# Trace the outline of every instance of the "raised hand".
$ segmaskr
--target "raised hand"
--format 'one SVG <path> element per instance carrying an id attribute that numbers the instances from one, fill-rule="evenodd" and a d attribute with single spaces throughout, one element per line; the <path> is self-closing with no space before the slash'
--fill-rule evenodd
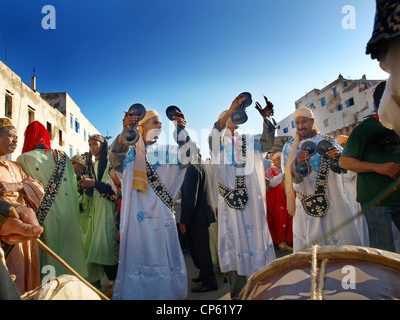
<path id="1" fill-rule="evenodd" d="M 273 111 L 274 106 L 272 102 L 271 102 L 264 96 L 266 103 L 266 105 L 263 109 L 261 105 L 258 101 L 255 101 L 255 107 L 260 113 L 263 118 L 266 118 L 272 116 L 274 113 L 274 109 Z"/>

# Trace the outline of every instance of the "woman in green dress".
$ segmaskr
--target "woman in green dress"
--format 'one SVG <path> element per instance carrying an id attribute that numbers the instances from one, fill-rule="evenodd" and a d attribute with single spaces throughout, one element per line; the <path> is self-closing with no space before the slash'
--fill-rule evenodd
<path id="1" fill-rule="evenodd" d="M 21 165 L 27 175 L 41 182 L 45 190 L 45 194 L 37 213 L 38 219 L 44 230 L 42 237 L 43 242 L 83 277 L 87 277 L 87 271 L 79 221 L 79 204 L 76 177 L 71 161 L 63 151 L 51 149 L 49 132 L 40 122 L 34 121 L 27 126 L 22 154 L 17 158 L 17 162 Z M 50 255 L 40 249 L 40 259 L 43 275 L 59 276 L 69 272 Z"/>
<path id="2" fill-rule="evenodd" d="M 87 193 L 92 193 L 92 202 L 90 206 L 89 215 L 86 224 L 87 231 L 85 233 L 84 244 L 87 254 L 87 263 L 101 265 L 109 280 L 115 280 L 117 271 L 119 252 L 119 246 L 116 237 L 116 232 L 114 219 L 115 209 L 115 194 L 108 182 L 111 165 L 108 159 L 108 146 L 107 142 L 102 135 L 96 134 L 89 137 L 89 142 L 88 169 L 89 177 L 82 177 L 77 184 L 84 188 L 88 188 Z M 93 156 L 95 160 L 93 164 L 92 160 Z"/>
<path id="3" fill-rule="evenodd" d="M 89 228 L 91 211 L 93 206 L 93 192 L 92 188 L 85 188 L 78 185 L 79 208 L 80 212 L 79 220 L 80 224 L 85 254 L 85 262 L 87 255 L 89 249 L 91 233 Z M 84 177 L 89 177 L 88 166 L 88 151 L 87 153 L 74 155 L 71 159 L 71 161 L 75 171 L 78 183 Z M 100 280 L 104 274 L 102 266 L 98 264 L 88 263 L 87 262 L 88 276 L 86 280 L 101 289 Z"/>

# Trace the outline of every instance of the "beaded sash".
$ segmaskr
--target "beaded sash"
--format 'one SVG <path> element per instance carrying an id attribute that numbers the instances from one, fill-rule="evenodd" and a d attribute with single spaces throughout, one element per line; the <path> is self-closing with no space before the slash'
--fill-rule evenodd
<path id="1" fill-rule="evenodd" d="M 321 159 L 320 168 L 318 172 L 317 180 L 316 182 L 315 193 L 311 195 L 304 194 L 299 192 L 295 193 L 300 200 L 306 213 L 311 216 L 316 217 L 323 217 L 326 213 L 330 207 L 329 202 L 326 195 L 326 189 L 330 166 L 330 162 L 329 157 L 322 156 Z M 328 136 L 323 137 L 331 142 L 333 142 L 332 138 Z"/>
<path id="2" fill-rule="evenodd" d="M 58 150 L 54 150 L 57 154 L 58 161 L 56 165 L 52 175 L 46 187 L 44 196 L 36 213 L 37 218 L 40 225 L 42 225 L 47 214 L 54 200 L 57 193 L 63 177 L 66 165 L 66 161 L 67 157 L 64 151 Z"/>
<path id="3" fill-rule="evenodd" d="M 231 208 L 239 210 L 244 210 L 248 202 L 248 194 L 245 181 L 245 176 L 236 174 L 235 181 L 235 189 L 231 189 L 223 185 L 218 182 L 218 189 L 219 193 L 224 199 L 226 204 Z M 246 163 L 245 161 L 247 149 L 246 148 L 246 139 L 245 135 L 242 135 L 241 161 L 242 162 L 235 167 L 244 168 Z"/>
<path id="4" fill-rule="evenodd" d="M 153 190 L 163 203 L 173 212 L 174 212 L 173 207 L 173 199 L 167 189 L 161 181 L 152 165 L 149 163 L 148 158 L 146 153 L 146 169 L 148 178 L 148 182 Z"/>

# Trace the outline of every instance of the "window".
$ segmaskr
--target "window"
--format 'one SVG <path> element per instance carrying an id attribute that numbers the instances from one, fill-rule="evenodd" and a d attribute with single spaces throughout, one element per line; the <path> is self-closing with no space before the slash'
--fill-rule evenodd
<path id="1" fill-rule="evenodd" d="M 62 146 L 64 145 L 62 137 L 62 130 L 59 130 L 59 145 Z"/>
<path id="2" fill-rule="evenodd" d="M 5 96 L 5 116 L 9 118 L 12 118 L 12 96 L 7 94 Z"/>
<path id="3" fill-rule="evenodd" d="M 354 104 L 354 98 L 352 98 L 346 101 L 346 106 L 349 107 L 353 106 Z"/>
<path id="4" fill-rule="evenodd" d="M 324 126 L 327 127 L 329 126 L 329 120 L 327 119 L 325 120 L 324 121 Z"/>
<path id="5" fill-rule="evenodd" d="M 51 123 L 47 122 L 47 127 L 46 125 L 47 131 L 48 131 L 50 135 L 50 139 L 52 140 L 52 127 Z"/>
<path id="6" fill-rule="evenodd" d="M 309 106 L 310 109 L 315 109 L 315 107 L 313 103 L 312 102 Z"/>
<path id="7" fill-rule="evenodd" d="M 75 120 L 75 131 L 76 133 L 80 133 L 80 124 L 76 118 Z"/>
<path id="8" fill-rule="evenodd" d="M 288 133 L 288 128 L 284 128 L 283 132 L 284 130 L 284 133 Z"/>
<path id="9" fill-rule="evenodd" d="M 339 111 L 343 109 L 343 105 L 341 104 L 339 104 L 336 108 L 337 111 Z"/>
<path id="10" fill-rule="evenodd" d="M 299 105 L 297 103 L 295 106 L 296 110 L 299 109 Z"/>
<path id="11" fill-rule="evenodd" d="M 71 159 L 73 156 L 73 147 L 71 146 L 69 146 L 69 151 L 70 155 L 69 155 Z"/>
<path id="12" fill-rule="evenodd" d="M 343 84 L 343 88 L 344 88 L 348 86 L 348 82 L 346 81 L 344 81 Z"/>
<path id="13" fill-rule="evenodd" d="M 86 129 L 84 129 L 84 141 L 86 141 Z"/>
<path id="14" fill-rule="evenodd" d="M 280 127 L 282 126 L 278 125 L 278 129 L 282 128 Z"/>
<path id="15" fill-rule="evenodd" d="M 74 126 L 73 120 L 73 116 L 74 115 L 70 114 L 70 128 L 73 129 L 73 124 Z"/>
<path id="16" fill-rule="evenodd" d="M 335 88 L 337 87 L 333 88 L 333 93 L 334 97 L 337 97 L 338 95 L 337 88 Z"/>
<path id="17" fill-rule="evenodd" d="M 322 107 L 324 107 L 326 104 L 326 98 L 325 97 L 320 100 L 321 106 Z"/>
<path id="18" fill-rule="evenodd" d="M 35 121 L 35 109 L 34 109 L 28 105 L 28 123 L 30 123 L 34 121 Z"/>
<path id="19" fill-rule="evenodd" d="M 296 128 L 295 121 L 293 121 L 291 122 L 292 128 Z"/>

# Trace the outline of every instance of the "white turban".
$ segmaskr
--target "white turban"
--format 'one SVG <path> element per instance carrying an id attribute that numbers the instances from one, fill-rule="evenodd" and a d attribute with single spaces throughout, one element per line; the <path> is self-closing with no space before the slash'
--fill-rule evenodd
<path id="1" fill-rule="evenodd" d="M 285 167 L 285 187 L 287 198 L 287 208 L 289 214 L 294 215 L 295 213 L 295 193 L 293 188 L 292 171 L 292 165 L 295 159 L 297 151 L 297 147 L 300 140 L 300 136 L 297 129 L 293 142 L 291 153 Z M 314 114 L 310 108 L 304 107 L 300 107 L 302 108 L 297 109 L 294 115 L 295 121 L 299 117 L 304 117 L 310 119 L 314 119 L 313 129 L 319 134 L 319 130 L 317 128 L 315 124 L 315 119 Z"/>
<path id="2" fill-rule="evenodd" d="M 313 111 L 309 108 L 305 107 L 300 107 L 302 108 L 297 109 L 294 114 L 294 118 L 295 120 L 299 117 L 303 117 L 311 119 L 315 119 Z"/>

